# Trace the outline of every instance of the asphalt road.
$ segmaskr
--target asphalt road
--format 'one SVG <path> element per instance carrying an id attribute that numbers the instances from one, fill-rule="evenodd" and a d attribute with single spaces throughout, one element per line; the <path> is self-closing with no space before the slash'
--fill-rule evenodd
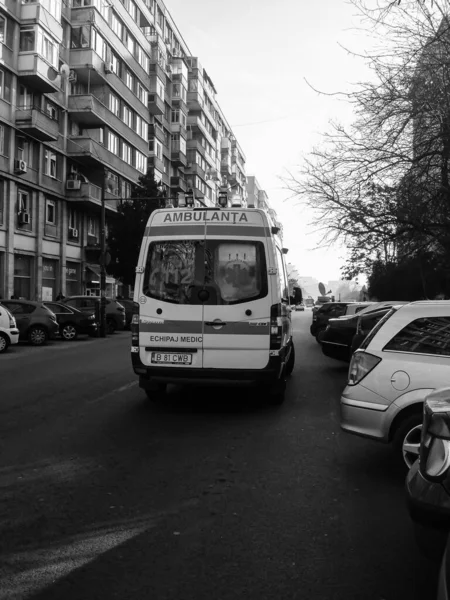
<path id="1" fill-rule="evenodd" d="M 171 388 L 165 405 L 150 405 L 138 387 L 130 365 L 128 332 L 103 339 L 84 339 L 72 343 L 56 342 L 45 348 L 16 347 L 0 357 L 0 599 L 79 600 L 204 600 L 254 599 L 259 600 L 426 600 L 435 598 L 436 568 L 418 555 L 404 501 L 404 471 L 393 463 L 391 449 L 339 431 L 339 395 L 345 384 L 347 366 L 324 357 L 309 333 L 311 312 L 293 313 L 297 359 L 285 404 L 277 409 L 260 403 L 251 391 Z"/>

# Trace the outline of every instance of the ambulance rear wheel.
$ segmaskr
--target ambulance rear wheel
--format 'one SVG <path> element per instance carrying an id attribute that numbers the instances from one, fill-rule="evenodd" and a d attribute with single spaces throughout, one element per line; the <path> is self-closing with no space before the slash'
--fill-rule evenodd
<path id="1" fill-rule="evenodd" d="M 146 389 L 145 392 L 148 400 L 152 402 L 157 402 L 161 401 L 164 397 L 167 389 L 167 384 L 163 383 L 159 383 L 152 389 Z"/>
<path id="2" fill-rule="evenodd" d="M 286 375 L 289 376 L 292 374 L 295 364 L 295 348 L 292 342 L 291 346 L 291 350 L 288 361 L 287 360 L 286 371 Z"/>

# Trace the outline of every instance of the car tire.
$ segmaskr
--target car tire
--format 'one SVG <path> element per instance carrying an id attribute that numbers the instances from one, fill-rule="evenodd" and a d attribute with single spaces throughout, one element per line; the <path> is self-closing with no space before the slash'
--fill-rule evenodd
<path id="1" fill-rule="evenodd" d="M 67 323 L 60 327 L 60 333 L 62 338 L 66 341 L 74 341 L 77 339 L 78 335 L 78 330 L 75 324 L 71 323 Z"/>
<path id="2" fill-rule="evenodd" d="M 0 354 L 6 351 L 8 348 L 10 344 L 10 340 L 9 339 L 5 334 L 0 332 Z"/>
<path id="3" fill-rule="evenodd" d="M 115 333 L 117 329 L 117 325 L 114 319 L 107 319 L 106 323 L 107 329 L 107 333 L 110 334 L 110 335 Z"/>
<path id="4" fill-rule="evenodd" d="M 419 456 L 419 451 L 423 416 L 422 415 L 422 410 L 418 411 L 407 416 L 401 421 L 394 434 L 393 443 L 396 454 L 398 459 L 403 461 L 408 470 Z M 409 447 L 412 451 L 407 451 Z"/>
<path id="5" fill-rule="evenodd" d="M 316 340 L 320 345 L 322 342 L 322 340 L 325 332 L 325 328 L 322 328 L 318 330 L 316 334 Z"/>
<path id="6" fill-rule="evenodd" d="M 33 346 L 41 346 L 46 344 L 48 340 L 48 333 L 46 329 L 42 326 L 32 326 L 28 333 L 28 339 L 29 343 Z"/>
<path id="7" fill-rule="evenodd" d="M 295 348 L 293 343 L 291 343 L 291 351 L 286 366 L 286 375 L 289 376 L 291 375 L 294 369 L 295 363 Z"/>
<path id="8" fill-rule="evenodd" d="M 154 403 L 160 402 L 165 397 L 167 389 L 167 383 L 159 383 L 152 389 L 145 389 L 145 394 L 146 392 L 147 399 Z"/>

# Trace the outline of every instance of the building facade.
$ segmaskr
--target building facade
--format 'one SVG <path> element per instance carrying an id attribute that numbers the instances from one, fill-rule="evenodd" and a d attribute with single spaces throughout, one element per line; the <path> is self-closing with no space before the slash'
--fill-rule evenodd
<path id="1" fill-rule="evenodd" d="M 214 206 L 221 184 L 246 201 L 245 157 L 218 103 L 213 82 L 197 58 L 193 57 L 164 4 L 153 0 L 43 0 L 36 1 L 0 0 L 0 292 L 0 298 L 55 299 L 57 294 L 99 294 L 100 282 L 99 251 L 102 195 L 106 205 L 106 228 L 117 216 L 117 203 L 131 196 L 132 185 L 152 166 L 157 180 L 163 183 L 171 196 L 192 188 L 198 205 Z M 116 282 L 107 278 L 107 295 L 114 295 Z"/>

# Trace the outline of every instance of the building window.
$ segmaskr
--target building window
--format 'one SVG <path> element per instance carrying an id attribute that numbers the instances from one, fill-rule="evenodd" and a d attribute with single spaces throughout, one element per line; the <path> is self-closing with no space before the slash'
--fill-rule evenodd
<path id="1" fill-rule="evenodd" d="M 136 164 L 135 165 L 136 169 L 142 173 L 146 173 L 147 169 L 147 157 L 138 151 L 136 151 L 135 156 L 135 160 Z"/>
<path id="2" fill-rule="evenodd" d="M 68 296 L 79 295 L 81 291 L 81 266 L 79 263 L 71 262 L 66 262 L 66 295 Z"/>
<path id="3" fill-rule="evenodd" d="M 131 128 L 132 128 L 133 120 L 133 114 L 129 107 L 124 105 L 123 108 L 123 120 L 126 125 Z"/>
<path id="4" fill-rule="evenodd" d="M 31 285 L 32 261 L 32 257 L 21 255 L 14 255 L 14 295 L 19 298 L 30 299 Z"/>
<path id="5" fill-rule="evenodd" d="M 44 154 L 44 173 L 48 176 L 56 179 L 57 171 L 57 164 L 56 153 L 50 150 L 45 149 Z"/>
<path id="6" fill-rule="evenodd" d="M 109 108 L 116 116 L 120 116 L 120 101 L 118 97 L 110 93 L 109 98 Z"/>
<path id="7" fill-rule="evenodd" d="M 70 208 L 69 210 L 68 221 L 69 228 L 74 229 L 78 229 L 78 215 L 75 209 L 74 208 Z"/>
<path id="8" fill-rule="evenodd" d="M 2 179 L 0 179 L 0 225 L 3 225 L 5 221 L 5 191 L 6 181 Z"/>
<path id="9" fill-rule="evenodd" d="M 46 104 L 46 112 L 50 119 L 57 121 L 58 121 L 58 110 L 56 106 L 52 103 L 47 101 Z"/>
<path id="10" fill-rule="evenodd" d="M 11 101 L 11 72 L 1 69 L 0 70 L 0 98 L 7 101 Z"/>
<path id="11" fill-rule="evenodd" d="M 111 172 L 108 172 L 106 178 L 106 191 L 111 194 L 117 196 L 119 195 L 119 179 L 117 175 Z"/>
<path id="12" fill-rule="evenodd" d="M 42 285 L 42 301 L 52 301 L 56 297 L 57 269 L 57 261 L 43 258 L 43 262 Z"/>
<path id="13" fill-rule="evenodd" d="M 122 39 L 123 31 L 123 25 L 122 23 L 114 12 L 112 13 L 111 22 L 111 28 L 116 35 L 121 39 Z"/>
<path id="14" fill-rule="evenodd" d="M 180 121 L 180 110 L 176 109 L 171 111 L 171 122 L 174 123 L 179 123 Z"/>
<path id="15" fill-rule="evenodd" d="M 73 27 L 71 31 L 71 48 L 88 48 L 90 45 L 89 38 L 90 40 L 90 34 L 89 27 L 85 26 L 79 27 Z"/>
<path id="16" fill-rule="evenodd" d="M 19 85 L 19 89 L 18 108 L 23 109 L 31 109 L 33 105 L 33 94 L 25 85 Z"/>
<path id="17" fill-rule="evenodd" d="M 132 196 L 132 188 L 131 183 L 125 180 L 122 180 L 121 185 L 121 197 L 124 199 L 131 198 Z"/>
<path id="18" fill-rule="evenodd" d="M 146 91 L 142 85 L 138 82 L 137 81 L 136 88 L 136 94 L 138 98 L 143 104 L 147 105 L 148 100 L 148 96 Z"/>
<path id="19" fill-rule="evenodd" d="M 6 27 L 6 19 L 2 17 L 0 17 L 0 43 L 4 44 L 5 43 L 6 35 L 5 37 Z"/>
<path id="20" fill-rule="evenodd" d="M 55 45 L 53 41 L 49 38 L 43 35 L 42 38 L 42 47 L 41 51 L 42 55 L 49 63 L 53 65 L 55 60 L 56 55 L 55 50 Z"/>
<path id="21" fill-rule="evenodd" d="M 46 223 L 50 225 L 56 225 L 56 206 L 55 202 L 51 200 L 47 200 L 46 203 Z"/>
<path id="22" fill-rule="evenodd" d="M 133 91 L 133 76 L 130 71 L 127 70 L 125 74 L 125 83 L 128 88 Z"/>
<path id="23" fill-rule="evenodd" d="M 132 163 L 132 150 L 131 146 L 130 146 L 124 142 L 122 142 L 121 149 L 121 157 L 126 163 L 131 165 Z"/>
<path id="24" fill-rule="evenodd" d="M 159 142 L 155 141 L 156 155 L 161 161 L 162 159 L 162 146 Z"/>
<path id="25" fill-rule="evenodd" d="M 110 131 L 108 131 L 107 140 L 107 149 L 111 152 L 117 155 L 119 154 L 119 138 L 115 134 Z"/>
<path id="26" fill-rule="evenodd" d="M 33 28 L 29 27 L 25 28 L 26 27 L 20 29 L 19 48 L 19 52 L 30 52 L 35 51 L 35 32 Z"/>

